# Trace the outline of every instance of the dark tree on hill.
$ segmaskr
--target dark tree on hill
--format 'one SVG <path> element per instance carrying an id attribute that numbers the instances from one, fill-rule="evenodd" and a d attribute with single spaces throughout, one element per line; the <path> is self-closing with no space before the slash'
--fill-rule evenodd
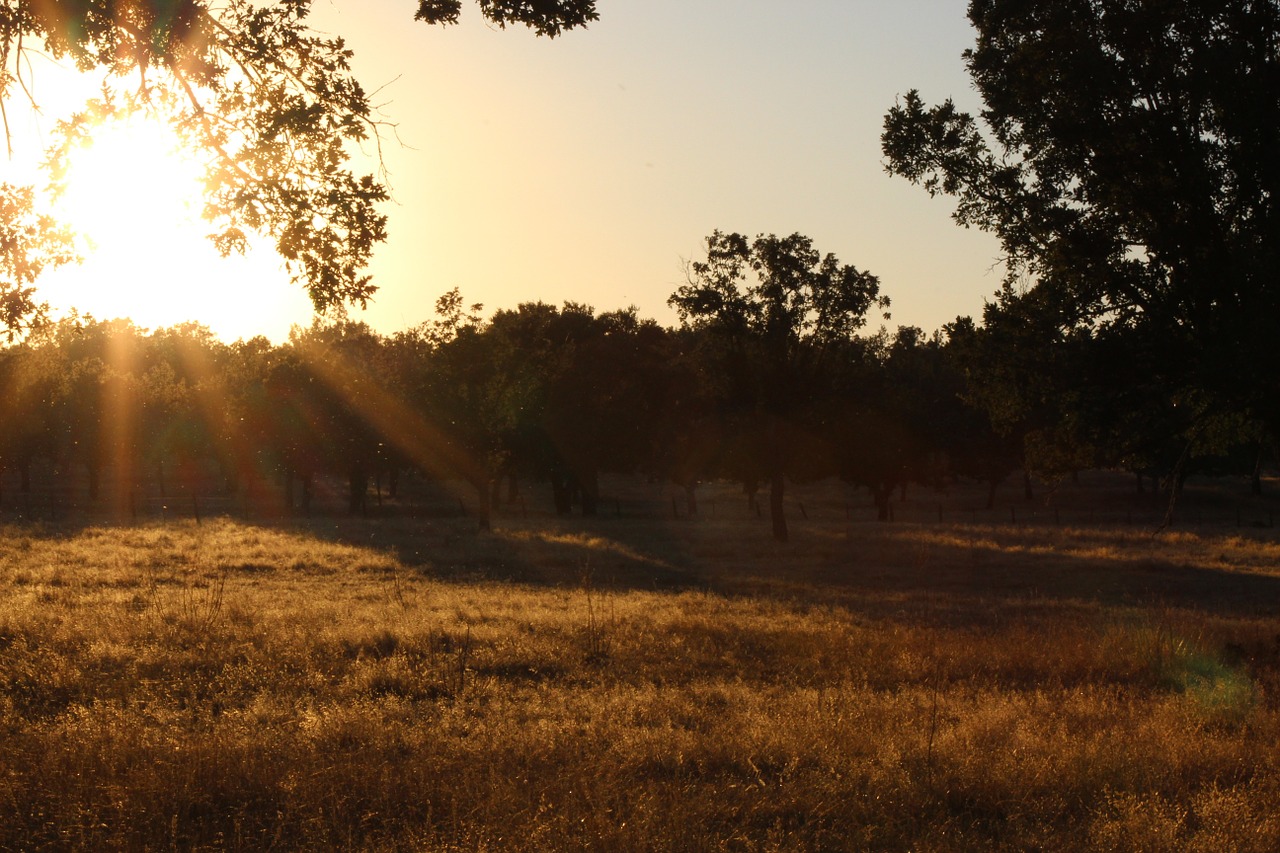
<path id="1" fill-rule="evenodd" d="M 740 423 L 735 429 L 753 438 L 751 461 L 761 478 L 770 483 L 770 513 L 774 538 L 785 542 L 789 536 L 783 507 L 785 480 L 804 453 L 802 422 L 817 400 L 831 391 L 831 370 L 840 349 L 865 323 L 868 310 L 887 307 L 888 299 L 880 296 L 878 278 L 816 251 L 810 239 L 798 234 L 783 238 L 763 234 L 751 240 L 742 235 L 715 232 L 707 239 L 707 258 L 690 264 L 688 282 L 669 299 L 685 325 L 705 332 L 720 383 L 718 391 L 723 409 Z"/>
<path id="2" fill-rule="evenodd" d="M 1224 410 L 1247 411 L 1274 427 L 1280 423 L 1280 350 L 1273 344 L 1275 319 L 1280 313 L 1280 225 L 1275 217 L 1280 177 L 1280 5 L 1273 0 L 1137 3 L 1109 0 L 973 0 L 968 8 L 978 42 L 964 57 L 985 109 L 975 118 L 949 102 L 929 108 L 914 90 L 887 114 L 882 141 L 889 171 L 958 201 L 956 221 L 996 233 L 1007 255 L 1011 275 L 998 311 L 1020 299 L 1019 282 L 1027 282 L 1065 334 L 1125 341 L 1129 355 L 1142 351 L 1141 363 L 1157 366 L 1165 397 L 1183 399 L 1196 419 L 1212 419 Z"/>
<path id="3" fill-rule="evenodd" d="M 306 288 L 318 310 L 366 303 L 376 289 L 364 271 L 375 245 L 385 238 L 385 216 L 378 211 L 388 194 L 378 178 L 351 172 L 350 145 L 378 137 L 380 121 L 362 86 L 350 75 L 351 52 L 342 40 L 309 29 L 310 0 L 263 3 L 254 0 L 139 2 L 107 0 L 0 0 L 0 110 L 7 139 L 9 114 L 19 105 L 39 110 L 28 85 L 35 53 L 73 61 L 80 69 L 104 71 L 101 94 L 58 123 L 50 156 L 52 176 L 60 181 L 71 152 L 88 141 L 100 121 L 146 109 L 165 118 L 190 145 L 206 154 L 206 214 L 221 252 L 243 251 L 250 231 L 270 236 L 295 280 Z M 40 318 L 32 274 L 43 264 L 68 260 L 64 236 L 53 222 L 33 211 L 28 190 L 0 183 L 0 324 L 12 332 Z M 597 19 L 594 0 L 479 0 L 483 16 L 498 25 L 522 24 L 549 38 Z M 420 0 L 415 17 L 431 24 L 457 21 L 461 0 Z"/>

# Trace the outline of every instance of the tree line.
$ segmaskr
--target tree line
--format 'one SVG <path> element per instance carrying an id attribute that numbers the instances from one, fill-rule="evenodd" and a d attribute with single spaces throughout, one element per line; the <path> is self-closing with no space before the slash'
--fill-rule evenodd
<path id="1" fill-rule="evenodd" d="M 886 114 L 881 142 L 887 171 L 955 201 L 957 222 L 998 236 L 1009 276 L 979 322 L 963 317 L 935 332 L 865 333 L 869 315 L 887 307 L 874 276 L 816 252 L 807 238 L 714 233 L 672 302 L 681 324 L 666 330 L 627 311 L 598 315 L 586 306 L 529 304 L 482 319 L 453 293 L 442 300 L 440 320 L 385 340 L 356 323 L 317 327 L 283 345 L 191 343 L 217 380 L 153 355 L 150 337 L 94 325 L 47 327 L 35 285 L 42 271 L 74 259 L 69 235 L 40 211 L 29 188 L 0 184 L 0 322 L 9 336 L 31 338 L 4 353 L 6 401 L 25 400 L 2 426 L 5 463 L 25 470 L 41 453 L 85 466 L 92 491 L 108 458 L 178 466 L 188 443 L 227 470 L 230 485 L 255 471 L 274 471 L 306 494 L 317 471 L 344 470 L 355 505 L 371 469 L 433 466 L 488 495 L 499 476 L 537 477 L 551 484 L 558 509 L 597 512 L 600 471 L 642 468 L 693 488 L 701 477 L 733 477 L 752 494 L 767 486 L 775 537 L 788 537 L 782 503 L 787 481 L 834 474 L 870 487 L 883 511 L 896 483 L 966 474 L 992 483 L 1017 468 L 1051 478 L 1091 465 L 1120 467 L 1164 480 L 1173 494 L 1194 470 L 1249 472 L 1255 487 L 1280 425 L 1280 363 L 1272 326 L 1280 308 L 1276 200 L 1280 193 L 1280 1 L 971 0 L 967 10 L 977 38 L 963 58 L 983 108 L 974 115 L 908 90 Z M 49 160 L 53 181 L 98 120 L 158 107 L 187 139 L 210 154 L 206 209 L 224 252 L 244 247 L 247 229 L 268 235 L 318 309 L 364 305 L 375 290 L 363 270 L 373 246 L 385 237 L 382 184 L 350 173 L 346 145 L 378 137 L 379 122 L 350 70 L 344 42 L 309 30 L 309 3 L 113 4 L 90 0 L 47 4 L 0 1 L 0 106 L 21 90 L 24 51 L 41 49 L 88 67 L 138 73 L 144 85 L 111 86 L 58 126 Z M 481 12 L 496 25 L 521 24 L 549 37 L 596 20 L 593 0 L 480 0 Z M 461 0 L 423 0 L 415 17 L 436 25 L 456 22 Z"/>
<path id="2" fill-rule="evenodd" d="M 1121 467 L 1156 479 L 1203 469 L 1257 474 L 1271 442 L 1262 424 L 1241 414 L 1225 415 L 1188 450 L 1178 402 L 1154 395 L 1138 409 L 1116 409 L 1132 378 L 1087 347 L 1040 347 L 1039 330 L 994 311 L 983 327 L 963 318 L 930 334 L 913 327 L 867 329 L 868 320 L 889 307 L 874 276 L 820 253 L 802 236 L 715 234 L 671 301 L 681 321 L 667 328 L 631 309 L 597 312 L 586 304 L 529 302 L 485 315 L 454 289 L 437 300 L 435 319 L 387 336 L 353 320 L 317 322 L 277 346 L 262 338 L 225 343 L 197 323 L 147 332 L 124 320 L 63 319 L 0 352 L 0 461 L 29 492 L 33 464 L 42 459 L 97 501 L 120 500 L 103 492 L 105 470 L 118 490 L 145 477 L 162 493 L 191 489 L 201 472 L 216 471 L 222 492 L 274 492 L 290 507 L 309 510 L 317 477 L 344 482 L 350 511 L 361 512 L 375 477 L 394 491 L 406 470 L 470 485 L 484 527 L 494 505 L 524 483 L 543 483 L 560 513 L 599 514 L 602 473 L 641 473 L 682 487 L 688 515 L 697 515 L 697 484 L 715 477 L 741 483 L 749 501 L 767 498 L 774 537 L 786 541 L 785 484 L 834 477 L 870 490 L 882 519 L 890 519 L 890 496 L 910 482 L 938 488 L 962 476 L 994 487 L 1018 469 L 1048 479 L 1095 466 Z M 1058 397 L 1056 378 L 1107 375 L 1088 396 Z"/>

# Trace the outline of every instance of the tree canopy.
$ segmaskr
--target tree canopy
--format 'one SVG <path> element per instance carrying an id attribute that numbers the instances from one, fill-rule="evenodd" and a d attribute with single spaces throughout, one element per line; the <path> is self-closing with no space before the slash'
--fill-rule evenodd
<path id="1" fill-rule="evenodd" d="M 707 240 L 707 259 L 690 264 L 689 281 L 668 300 L 686 326 L 706 332 L 721 383 L 718 396 L 727 415 L 747 422 L 755 451 L 747 454 L 748 475 L 769 481 L 774 537 L 783 542 L 789 537 L 783 511 L 784 475 L 793 473 L 802 442 L 797 436 L 799 422 L 831 385 L 831 369 L 872 308 L 888 308 L 889 300 L 879 294 L 879 280 L 873 275 L 814 250 L 811 239 L 797 233 L 784 238 L 762 234 L 751 240 L 741 234 L 716 231 Z"/>
<path id="2" fill-rule="evenodd" d="M 1037 292 L 1037 306 L 1059 326 L 1104 339 L 1118 357 L 1127 348 L 1160 371 L 1168 395 L 1194 396 L 1205 414 L 1224 407 L 1246 408 L 1280 424 L 1277 390 L 1280 356 L 1272 342 L 1274 319 L 1280 311 L 1276 201 L 1280 175 L 1280 5 L 1273 0 L 1133 2 L 1121 0 L 972 0 L 968 9 L 978 40 L 964 58 L 985 109 L 976 117 L 958 110 L 951 100 L 931 108 L 912 90 L 886 116 L 882 141 L 888 171 L 958 201 L 955 220 L 999 235 L 1010 271 L 1000 303 L 1013 306 L 1031 289 Z"/>
<path id="3" fill-rule="evenodd" d="M 224 253 L 245 250 L 249 231 L 270 236 L 295 281 L 304 286 L 317 310 L 366 303 L 377 288 L 364 272 L 376 244 L 385 239 L 386 216 L 379 211 L 388 194 L 381 176 L 353 172 L 350 146 L 361 143 L 380 144 L 380 118 L 350 68 L 351 52 L 341 38 L 318 34 L 309 28 L 310 0 L 285 0 L 267 4 L 239 0 L 0 0 L 0 118 L 9 137 L 9 112 L 14 106 L 39 107 L 32 94 L 30 53 L 41 52 L 73 63 L 82 71 L 103 73 L 100 93 L 58 124 L 49 157 L 55 186 L 76 146 L 83 144 L 101 121 L 144 109 L 166 120 L 189 145 L 206 152 L 205 217 L 213 224 L 215 245 Z M 33 276 L 43 264 L 69 260 L 54 223 L 39 220 L 22 188 L 0 184 L 0 205 L 26 207 L 16 227 L 6 216 L 0 244 L 0 319 L 11 331 L 38 314 L 39 305 L 31 289 Z M 483 15 L 497 25 L 522 24 L 549 38 L 597 19 L 594 0 L 478 0 Z M 430 23 L 452 23 L 458 20 L 462 0 L 421 0 L 415 18 Z"/>

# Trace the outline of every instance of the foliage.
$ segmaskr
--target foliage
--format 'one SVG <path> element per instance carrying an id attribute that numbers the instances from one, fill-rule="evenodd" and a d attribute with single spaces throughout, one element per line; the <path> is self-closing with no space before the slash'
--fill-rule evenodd
<path id="1" fill-rule="evenodd" d="M 377 289 L 364 270 L 377 243 L 385 239 L 386 217 L 378 211 L 388 192 L 379 178 L 350 171 L 351 146 L 369 142 L 381 146 L 380 119 L 350 69 L 351 52 L 342 39 L 309 30 L 310 0 L 277 2 L 182 0 L 158 3 L 75 0 L 54 3 L 25 0 L 1 0 L 0 5 L 0 113 L 8 136 L 8 110 L 19 97 L 38 110 L 29 82 L 29 52 L 40 51 L 102 75 L 102 93 L 59 122 L 49 157 L 55 187 L 62 180 L 73 150 L 89 142 L 97 125 L 125 115 L 148 110 L 168 122 L 190 146 L 206 153 L 204 216 L 214 225 L 213 242 L 223 254 L 246 249 L 249 231 L 269 235 L 295 281 L 305 286 L 317 311 L 365 305 Z M 33 218 L 29 191 L 5 186 L 0 196 L 5 225 L 0 237 L 0 320 L 12 332 L 40 317 L 31 288 L 42 264 L 68 260 L 61 231 L 45 218 Z M 549 37 L 597 19 L 592 0 L 547 2 L 524 0 L 480 0 L 484 15 L 497 24 L 522 23 Z M 460 2 L 421 2 L 417 17 L 430 23 L 456 21 Z"/>
<path id="2" fill-rule="evenodd" d="M 583 26 L 598 19 L 595 0 L 479 0 L 484 17 L 503 29 L 510 23 L 526 24 L 540 35 L 554 37 L 567 30 Z M 414 18 L 431 23 L 457 23 L 461 11 L 462 0 L 421 0 Z"/>
<path id="3" fill-rule="evenodd" d="M 10 342 L 44 322 L 46 306 L 36 300 L 36 282 L 44 270 L 72 261 L 75 257 L 70 234 L 50 217 L 36 212 L 32 188 L 0 183 L 0 328 Z"/>
<path id="4" fill-rule="evenodd" d="M 1209 409 L 1250 409 L 1274 425 L 1278 360 L 1271 339 L 1280 296 L 1274 273 L 1277 263 L 1275 207 L 1280 178 L 1273 153 L 1280 144 L 1279 4 L 1238 0 L 1207 5 L 1186 0 L 1136 4 L 1112 0 L 1056 2 L 972 0 L 968 14 L 977 31 L 977 45 L 965 53 L 966 66 L 986 107 L 978 118 L 959 111 L 950 100 L 931 108 L 912 90 L 887 114 L 882 142 L 888 171 L 957 200 L 956 221 L 996 233 L 1006 252 L 1010 275 L 1001 303 L 1017 302 L 1024 275 L 1063 334 L 1121 335 L 1144 351 L 1143 363 L 1160 366 L 1167 396 L 1197 392 L 1213 399 Z"/>
<path id="5" fill-rule="evenodd" d="M 706 333 L 723 412 L 743 422 L 734 428 L 749 437 L 744 461 L 750 466 L 745 477 L 769 480 L 771 489 L 771 513 L 775 538 L 785 542 L 788 533 L 782 507 L 784 475 L 795 472 L 796 462 L 804 449 L 802 420 L 832 384 L 830 372 L 843 347 L 865 323 L 868 310 L 888 308 L 889 298 L 880 296 L 878 278 L 851 265 L 841 265 L 833 254 L 820 255 L 806 236 L 796 234 L 783 238 L 763 234 L 750 241 L 743 234 L 715 232 L 707 240 L 707 258 L 689 265 L 689 280 L 669 300 L 685 326 Z"/>
<path id="6" fill-rule="evenodd" d="M 1179 482 L 1192 473 L 1259 475 L 1270 445 L 1260 422 L 1229 412 L 1205 418 L 1195 397 L 1159 400 L 1156 386 L 1131 390 L 1132 408 L 1110 411 L 1109 373 L 1128 384 L 1128 374 L 1101 361 L 1068 360 L 1069 349 L 1042 350 L 1007 313 L 983 329 L 961 321 L 930 337 L 914 327 L 832 342 L 786 394 L 767 398 L 759 379 L 777 366 L 746 361 L 765 352 L 749 340 L 737 350 L 713 327 L 666 329 L 627 310 L 598 313 L 586 306 L 528 303 L 481 320 L 478 306 L 462 315 L 460 296 L 446 293 L 441 318 L 387 338 L 351 321 L 314 324 L 278 347 L 261 338 L 224 345 L 195 323 L 148 333 L 126 321 L 63 320 L 0 352 L 0 403 L 10 415 L 0 422 L 0 467 L 18 475 L 18 488 L 31 496 L 33 466 L 41 472 L 37 494 L 54 475 L 60 500 L 79 502 L 87 477 L 90 512 L 120 513 L 134 495 L 214 497 L 269 509 L 308 512 L 318 488 L 345 491 L 350 512 L 366 513 L 369 484 L 387 482 L 394 498 L 401 473 L 468 485 L 467 501 L 486 525 L 504 482 L 507 502 L 522 502 L 520 483 L 546 483 L 558 512 L 599 513 L 601 474 L 642 472 L 680 485 L 690 518 L 699 514 L 695 492 L 701 482 L 725 478 L 753 488 L 776 474 L 793 485 L 836 475 L 871 491 L 883 520 L 890 520 L 889 496 L 913 481 L 940 490 L 968 477 L 994 487 L 1020 466 L 1051 479 L 1100 461 Z M 1021 378 L 1048 370 L 1082 376 L 1082 392 L 1057 400 L 1046 386 L 1020 384 Z M 769 409 L 783 398 L 792 408 Z"/>

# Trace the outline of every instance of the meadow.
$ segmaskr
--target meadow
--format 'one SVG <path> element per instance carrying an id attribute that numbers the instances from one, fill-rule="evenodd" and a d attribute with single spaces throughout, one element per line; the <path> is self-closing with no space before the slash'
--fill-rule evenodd
<path id="1" fill-rule="evenodd" d="M 815 494 L 803 514 L 792 506 L 793 543 L 777 546 L 729 487 L 708 487 L 701 517 L 560 518 L 535 512 L 500 514 L 490 534 L 465 517 L 251 520 L 226 517 L 14 522 L 0 530 L 0 849 L 723 850 L 1104 850 L 1272 851 L 1280 848 L 1280 537 L 1239 517 L 1158 531 L 1112 503 L 1107 517 L 1036 510 L 963 513 L 923 492 L 894 524 L 875 523 Z"/>

